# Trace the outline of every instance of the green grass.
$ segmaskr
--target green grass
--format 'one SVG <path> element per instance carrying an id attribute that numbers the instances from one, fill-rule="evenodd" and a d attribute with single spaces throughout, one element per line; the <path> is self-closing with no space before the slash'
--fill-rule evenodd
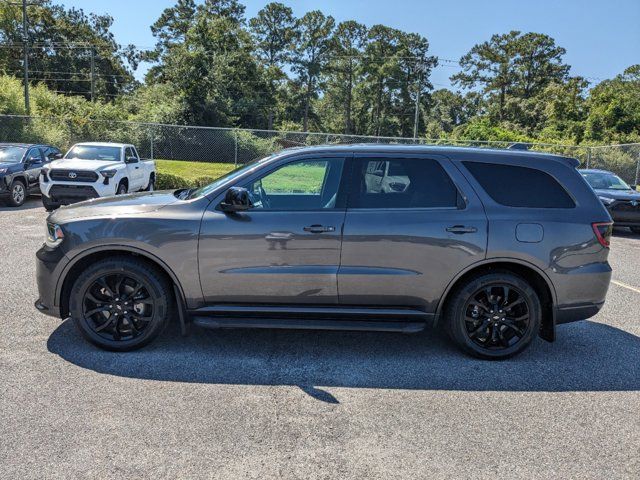
<path id="1" fill-rule="evenodd" d="M 308 194 L 319 193 L 324 179 L 325 171 L 325 166 L 316 164 L 309 165 L 298 164 L 282 168 L 263 179 L 263 188 L 269 193 L 303 193 Z M 235 168 L 233 164 L 197 162 L 173 160 L 156 160 L 157 173 L 179 177 L 190 184 L 206 177 L 206 183 L 210 182 Z M 178 188 L 177 184 L 170 186 L 160 186 L 164 188 Z"/>
<path id="2" fill-rule="evenodd" d="M 174 160 L 155 160 L 158 173 L 176 175 L 190 182 L 202 177 L 208 177 L 217 178 L 230 171 L 235 168 L 233 164 L 223 163 L 215 163 L 197 162 Z"/>

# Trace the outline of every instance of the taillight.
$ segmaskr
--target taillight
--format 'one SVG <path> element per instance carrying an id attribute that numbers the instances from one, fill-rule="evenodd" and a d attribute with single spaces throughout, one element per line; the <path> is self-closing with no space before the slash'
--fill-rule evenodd
<path id="1" fill-rule="evenodd" d="M 592 223 L 592 227 L 596 237 L 599 243 L 605 248 L 609 248 L 610 244 L 610 238 L 612 234 L 613 224 L 610 222 L 605 222 L 601 223 Z"/>

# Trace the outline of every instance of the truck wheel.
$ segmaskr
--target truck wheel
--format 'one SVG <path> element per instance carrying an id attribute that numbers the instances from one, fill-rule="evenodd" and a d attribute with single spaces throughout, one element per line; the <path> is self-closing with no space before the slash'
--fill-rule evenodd
<path id="1" fill-rule="evenodd" d="M 60 204 L 54 202 L 50 200 L 47 196 L 43 194 L 42 197 L 42 202 L 44 207 L 46 211 L 50 212 L 60 207 Z"/>
<path id="2" fill-rule="evenodd" d="M 497 272 L 482 275 L 470 279 L 454 291 L 449 299 L 445 310 L 446 328 L 453 341 L 465 352 L 484 359 L 503 359 L 513 356 L 525 349 L 532 341 L 540 328 L 542 312 L 540 301 L 536 292 L 524 279 L 509 272 Z"/>
<path id="3" fill-rule="evenodd" d="M 152 176 L 151 175 L 147 188 L 144 190 L 150 192 L 154 191 L 155 187 L 155 178 Z"/>
<path id="4" fill-rule="evenodd" d="M 79 275 L 72 288 L 69 301 L 70 315 L 82 335 L 90 342 L 104 349 L 115 351 L 128 351 L 140 348 L 152 341 L 161 333 L 168 323 L 172 312 L 173 298 L 170 283 L 158 269 L 144 261 L 126 257 L 116 257 L 102 260 L 91 265 Z"/>
<path id="5" fill-rule="evenodd" d="M 27 195 L 27 189 L 24 183 L 18 179 L 14 179 L 10 187 L 10 193 L 8 201 L 10 206 L 15 207 L 19 207 L 23 205 L 26 199 Z"/>
<path id="6" fill-rule="evenodd" d="M 116 195 L 121 195 L 126 194 L 128 190 L 127 185 L 124 181 L 121 181 L 118 185 L 116 192 Z"/>

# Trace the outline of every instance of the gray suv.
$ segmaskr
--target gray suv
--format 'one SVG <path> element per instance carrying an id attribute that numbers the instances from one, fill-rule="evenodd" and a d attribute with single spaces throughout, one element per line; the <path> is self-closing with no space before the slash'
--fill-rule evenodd
<path id="1" fill-rule="evenodd" d="M 38 310 L 59 318 L 71 317 L 84 337 L 102 348 L 121 351 L 141 347 L 157 337 L 171 319 L 207 328 L 281 328 L 417 332 L 428 326 L 442 326 L 462 350 L 483 358 L 504 358 L 522 351 L 538 335 L 553 342 L 557 325 L 594 316 L 602 307 L 611 277 L 608 258 L 612 221 L 606 209 L 576 169 L 575 159 L 525 151 L 415 146 L 358 145 L 290 149 L 244 166 L 199 189 L 144 193 L 92 200 L 58 210 L 47 218 L 47 241 L 37 253 Z"/>

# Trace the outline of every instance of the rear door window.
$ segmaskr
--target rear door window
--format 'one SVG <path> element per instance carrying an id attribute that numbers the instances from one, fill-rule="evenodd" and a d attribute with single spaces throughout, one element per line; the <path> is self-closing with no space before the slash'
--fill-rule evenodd
<path id="1" fill-rule="evenodd" d="M 563 186 L 552 176 L 541 170 L 533 168 L 509 165 L 475 162 L 463 162 L 464 165 L 490 197 L 499 204 L 512 207 L 537 208 L 575 208 L 575 203 Z"/>
<path id="2" fill-rule="evenodd" d="M 458 204 L 458 192 L 451 179 L 442 167 L 436 160 L 424 158 L 359 158 L 354 160 L 354 168 L 349 197 L 349 208 L 456 208 Z"/>

